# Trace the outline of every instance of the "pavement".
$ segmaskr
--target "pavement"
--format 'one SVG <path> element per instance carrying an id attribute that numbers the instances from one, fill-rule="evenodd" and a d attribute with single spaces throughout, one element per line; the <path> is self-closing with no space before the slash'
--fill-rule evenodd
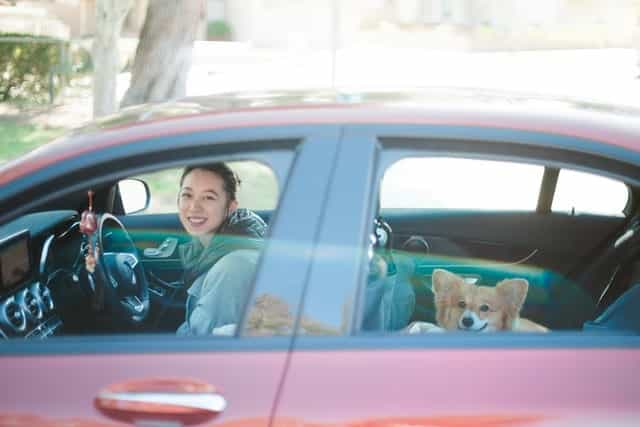
<path id="1" fill-rule="evenodd" d="M 218 63 L 211 59 L 207 60 L 197 49 L 187 88 L 188 95 L 196 95 L 234 90 L 254 90 L 317 87 L 405 88 L 431 86 L 444 86 L 501 89 L 535 93 L 574 96 L 592 100 L 640 107 L 640 71 L 637 52 L 632 49 L 591 49 L 482 52 L 449 51 L 412 48 L 353 48 L 339 50 L 335 56 L 335 66 L 331 66 L 334 56 L 330 51 L 300 52 L 295 51 L 274 53 L 270 56 L 254 57 L 255 61 L 229 59 Z"/>

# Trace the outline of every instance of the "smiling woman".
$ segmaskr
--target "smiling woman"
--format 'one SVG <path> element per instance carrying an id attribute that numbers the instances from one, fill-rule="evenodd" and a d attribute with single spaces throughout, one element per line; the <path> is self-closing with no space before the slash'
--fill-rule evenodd
<path id="1" fill-rule="evenodd" d="M 266 232 L 266 224 L 258 215 L 246 209 L 239 209 L 236 194 L 239 181 L 236 175 L 226 164 L 220 162 L 186 167 L 181 178 L 178 199 L 179 218 L 184 228 L 193 240 L 181 247 L 181 256 L 185 269 L 184 280 L 188 295 L 185 321 L 178 330 L 180 335 L 234 334 L 239 322 L 248 297 L 263 238 Z"/>
<path id="2" fill-rule="evenodd" d="M 258 214 L 244 206 L 240 207 L 239 197 L 241 193 L 248 206 L 274 208 L 277 200 L 277 185 L 274 174 L 269 167 L 254 161 L 240 161 L 227 164 L 222 162 L 190 165 L 182 169 L 170 169 L 119 182 L 125 208 L 128 194 L 135 200 L 144 200 L 137 191 L 129 191 L 131 186 L 123 187 L 124 183 L 138 183 L 142 181 L 150 184 L 152 204 L 149 209 L 142 210 L 138 215 L 147 215 L 164 211 L 172 214 L 176 212 L 184 231 L 190 239 L 178 247 L 170 237 L 156 251 L 163 254 L 163 246 L 172 247 L 182 263 L 181 286 L 187 297 L 184 321 L 178 329 L 179 335 L 233 334 L 240 318 L 250 291 L 267 224 Z M 150 273 L 152 279 L 164 273 L 157 269 Z M 247 178 L 248 184 L 236 172 L 236 167 Z M 179 237 L 179 241 L 185 241 L 185 237 Z M 253 200 L 254 194 L 258 200 Z"/>

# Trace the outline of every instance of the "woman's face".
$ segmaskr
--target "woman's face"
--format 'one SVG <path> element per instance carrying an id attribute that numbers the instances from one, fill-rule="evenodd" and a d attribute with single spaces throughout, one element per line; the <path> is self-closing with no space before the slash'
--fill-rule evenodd
<path id="1" fill-rule="evenodd" d="M 224 189 L 224 183 L 222 178 L 213 172 L 202 169 L 194 169 L 184 177 L 178 198 L 179 217 L 183 226 L 190 235 L 198 238 L 206 247 L 220 225 L 224 222 L 229 213 L 236 209 L 238 203 L 234 200 L 229 202 L 227 193 Z"/>

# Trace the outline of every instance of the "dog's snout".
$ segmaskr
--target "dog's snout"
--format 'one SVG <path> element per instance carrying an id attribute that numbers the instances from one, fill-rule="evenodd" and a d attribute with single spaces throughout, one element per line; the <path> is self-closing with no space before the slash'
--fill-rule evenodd
<path id="1" fill-rule="evenodd" d="M 474 322 L 474 320 L 470 317 L 463 317 L 462 319 L 462 323 L 464 327 L 468 328 L 472 326 Z"/>

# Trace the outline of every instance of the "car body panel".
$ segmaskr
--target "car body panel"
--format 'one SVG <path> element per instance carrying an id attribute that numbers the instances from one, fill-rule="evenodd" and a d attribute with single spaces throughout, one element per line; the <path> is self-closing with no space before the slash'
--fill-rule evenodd
<path id="1" fill-rule="evenodd" d="M 491 337 L 467 336 L 463 333 L 446 336 L 441 334 L 389 337 L 381 344 L 381 338 L 365 337 L 347 339 L 331 338 L 300 338 L 293 353 L 278 408 L 278 417 L 298 419 L 321 425 L 395 425 L 384 419 L 404 420 L 410 425 L 430 425 L 417 421 L 438 417 L 460 418 L 464 421 L 454 425 L 482 425 L 482 417 L 501 416 L 524 416 L 562 426 L 575 424 L 563 422 L 572 418 L 610 421 L 617 416 L 629 425 L 630 420 L 640 421 L 640 412 L 634 394 L 639 380 L 629 373 L 636 371 L 640 355 L 639 340 L 633 336 L 626 340 L 618 338 L 586 339 L 568 334 L 563 337 L 530 337 L 504 335 Z M 507 425 L 546 425 L 533 422 Z M 601 348 L 591 348 L 597 342 Z M 312 392 L 318 399 L 309 398 Z M 605 425 L 617 425 L 614 421 Z"/>
<path id="2" fill-rule="evenodd" d="M 227 400 L 227 407 L 216 420 L 220 422 L 250 415 L 268 421 L 284 368 L 289 345 L 287 339 L 271 340 L 266 346 L 256 341 L 240 343 L 230 338 L 173 340 L 173 352 L 167 348 L 167 338 L 161 335 L 154 338 L 145 336 L 110 339 L 108 343 L 98 338 L 57 340 L 53 342 L 28 342 L 13 348 L 10 355 L 5 347 L 1 358 L 4 384 L 13 384 L 12 390 L 6 390 L 0 403 L 2 418 L 16 413 L 53 420 L 76 418 L 97 423 L 110 421 L 94 408 L 93 401 L 101 390 L 115 383 L 144 379 L 178 379 L 186 381 L 196 379 L 212 386 Z M 248 398 L 246 393 L 248 389 L 261 390 Z M 25 362 L 30 367 L 24 370 Z"/>
<path id="3" fill-rule="evenodd" d="M 171 135 L 237 128 L 334 124 L 401 124 L 440 125 L 538 131 L 605 142 L 611 145 L 632 149 L 637 147 L 639 111 L 553 99 L 538 103 L 524 97 L 456 95 L 450 98 L 436 97 L 415 97 L 401 94 L 353 94 L 345 96 L 337 92 L 322 102 L 315 102 L 313 92 L 299 97 L 299 102 L 276 106 L 280 101 L 276 95 L 270 103 L 267 95 L 256 106 L 246 101 L 237 104 L 233 95 L 187 99 L 188 108 L 175 108 L 175 104 L 164 104 L 165 113 L 156 118 L 150 111 L 150 106 L 133 107 L 102 121 L 112 126 L 88 126 L 84 129 L 78 129 L 74 135 L 47 145 L 0 169 L 0 184 L 4 184 L 18 177 L 63 160 L 84 155 L 107 147 L 133 143 L 138 140 Z M 553 119 L 554 110 L 563 120 Z M 159 105 L 156 111 L 163 111 L 163 105 Z"/>

